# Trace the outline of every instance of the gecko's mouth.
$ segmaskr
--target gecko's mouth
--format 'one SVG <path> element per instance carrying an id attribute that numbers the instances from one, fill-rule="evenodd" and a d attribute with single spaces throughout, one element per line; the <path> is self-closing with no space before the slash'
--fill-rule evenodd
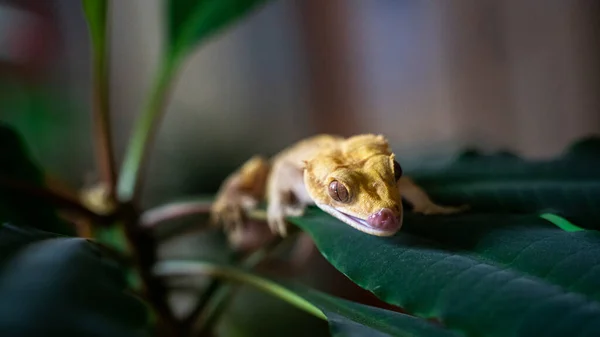
<path id="1" fill-rule="evenodd" d="M 373 235 L 378 236 L 391 236 L 395 234 L 399 230 L 402 225 L 402 218 L 398 218 L 398 225 L 393 228 L 386 229 L 376 228 L 372 226 L 365 220 L 348 214 L 340 211 L 328 205 L 317 204 L 318 207 L 329 214 L 360 231 Z"/>

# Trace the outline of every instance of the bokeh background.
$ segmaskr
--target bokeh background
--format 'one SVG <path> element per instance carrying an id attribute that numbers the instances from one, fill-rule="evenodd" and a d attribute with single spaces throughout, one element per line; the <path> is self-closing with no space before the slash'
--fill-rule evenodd
<path id="1" fill-rule="evenodd" d="M 386 134 L 401 160 L 408 166 L 435 165 L 449 159 L 468 145 L 490 151 L 505 149 L 530 158 L 547 158 L 559 155 L 574 139 L 600 132 L 600 3 L 596 0 L 449 0 L 371 0 L 275 0 L 210 40 L 187 61 L 176 82 L 147 170 L 144 203 L 147 207 L 184 195 L 215 193 L 223 177 L 255 153 L 272 154 L 296 140 L 322 131 L 347 135 L 366 132 Z M 0 0 L 0 119 L 16 127 L 24 136 L 36 160 L 52 175 L 77 188 L 96 177 L 91 140 L 91 82 L 90 43 L 79 0 Z M 120 164 L 134 119 L 140 111 L 156 68 L 163 39 L 163 0 L 126 0 L 113 2 L 110 10 L 111 32 L 111 105 L 116 153 Z M 276 300 L 263 298 L 261 306 L 272 308 Z"/>
<path id="2" fill-rule="evenodd" d="M 177 79 L 149 166 L 145 201 L 152 205 L 183 193 L 213 193 L 226 170 L 234 168 L 254 153 L 271 154 L 294 141 L 318 132 L 331 132 L 347 135 L 366 131 L 386 134 L 401 157 L 441 158 L 472 144 L 490 150 L 505 148 L 528 157 L 557 156 L 573 139 L 600 131 L 600 34 L 600 3 L 594 0 L 505 1 L 467 0 L 440 1 L 278 0 L 270 2 L 241 22 L 211 39 L 190 58 Z M 23 132 L 36 158 L 51 172 L 76 187 L 95 173 L 90 136 L 91 80 L 89 39 L 79 0 L 0 0 L 0 116 Z M 140 110 L 156 68 L 162 41 L 162 0 L 113 1 L 111 12 L 111 88 L 114 140 L 120 161 L 134 119 Z"/>

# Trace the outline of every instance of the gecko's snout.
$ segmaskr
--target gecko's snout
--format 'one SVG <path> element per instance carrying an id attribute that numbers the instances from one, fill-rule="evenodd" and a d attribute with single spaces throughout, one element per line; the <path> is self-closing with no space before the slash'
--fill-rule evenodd
<path id="1" fill-rule="evenodd" d="M 394 212 L 388 208 L 383 208 L 377 212 L 372 214 L 367 218 L 367 222 L 371 227 L 383 230 L 389 231 L 394 230 L 398 230 L 401 225 L 400 219 L 396 216 Z"/>

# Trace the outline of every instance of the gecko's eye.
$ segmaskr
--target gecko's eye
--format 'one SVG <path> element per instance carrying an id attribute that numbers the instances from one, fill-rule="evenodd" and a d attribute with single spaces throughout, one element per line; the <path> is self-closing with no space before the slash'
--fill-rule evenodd
<path id="1" fill-rule="evenodd" d="M 337 180 L 333 180 L 329 185 L 328 191 L 331 198 L 339 202 L 345 203 L 349 201 L 350 196 L 348 191 L 346 187 L 341 183 L 340 184 Z"/>
<path id="2" fill-rule="evenodd" d="M 400 165 L 397 161 L 394 161 L 394 166 L 393 171 L 394 169 L 395 180 L 398 181 L 402 176 L 402 169 Z"/>

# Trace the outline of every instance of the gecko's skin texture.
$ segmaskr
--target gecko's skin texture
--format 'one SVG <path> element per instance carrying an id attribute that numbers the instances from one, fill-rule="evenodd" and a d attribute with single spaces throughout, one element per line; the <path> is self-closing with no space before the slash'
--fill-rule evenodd
<path id="1" fill-rule="evenodd" d="M 211 212 L 213 222 L 224 226 L 228 230 L 242 226 L 245 212 L 255 209 L 262 200 L 267 200 L 267 223 L 274 233 L 285 236 L 287 232 L 286 216 L 301 216 L 308 205 L 315 205 L 324 211 L 356 229 L 368 234 L 379 236 L 392 236 L 401 229 L 403 216 L 402 198 L 412 204 L 414 212 L 426 214 L 450 214 L 466 210 L 468 206 L 452 207 L 440 206 L 431 201 L 425 192 L 406 177 L 402 176 L 401 168 L 384 137 L 380 135 L 365 134 L 346 138 L 328 135 L 319 135 L 303 140 L 284 150 L 269 160 L 258 156 L 252 158 L 226 179 L 218 193 Z"/>

